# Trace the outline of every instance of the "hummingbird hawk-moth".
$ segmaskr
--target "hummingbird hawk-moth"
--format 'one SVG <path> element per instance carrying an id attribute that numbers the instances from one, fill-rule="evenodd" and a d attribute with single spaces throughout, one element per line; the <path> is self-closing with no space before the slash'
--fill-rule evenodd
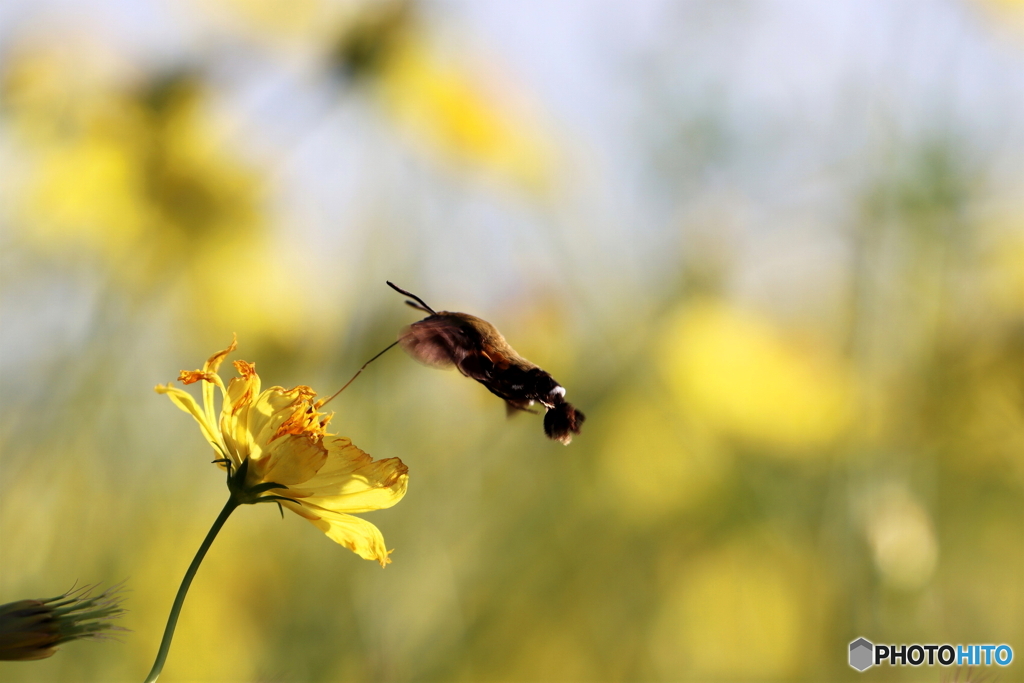
<path id="1" fill-rule="evenodd" d="M 430 315 L 402 329 L 397 343 L 413 358 L 431 367 L 446 368 L 453 365 L 464 375 L 481 383 L 492 393 L 505 400 L 508 412 L 528 411 L 535 402 L 545 407 L 544 428 L 547 437 L 568 445 L 575 434 L 579 434 L 585 415 L 564 399 L 566 390 L 545 371 L 518 354 L 491 323 L 475 316 L 460 312 L 436 311 L 415 295 L 400 288 L 388 281 L 389 286 L 412 299 L 407 304 Z"/>

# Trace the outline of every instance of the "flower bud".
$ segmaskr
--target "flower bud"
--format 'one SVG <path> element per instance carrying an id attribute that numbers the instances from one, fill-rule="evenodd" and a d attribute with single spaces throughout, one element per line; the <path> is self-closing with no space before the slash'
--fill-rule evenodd
<path id="1" fill-rule="evenodd" d="M 79 639 L 109 637 L 112 631 L 125 631 L 126 629 L 110 624 L 110 620 L 124 613 L 120 606 L 122 585 L 118 584 L 93 597 L 89 595 L 95 586 L 84 586 L 53 598 L 36 600 L 22 600 L 0 605 L 0 660 L 24 661 L 48 658 L 56 652 L 60 644 Z"/>

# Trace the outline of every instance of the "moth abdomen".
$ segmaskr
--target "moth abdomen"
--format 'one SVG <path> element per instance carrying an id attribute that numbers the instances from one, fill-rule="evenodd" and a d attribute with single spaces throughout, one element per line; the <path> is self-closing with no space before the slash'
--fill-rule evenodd
<path id="1" fill-rule="evenodd" d="M 570 443 L 573 436 L 580 433 L 581 426 L 585 419 L 585 415 L 568 402 L 561 402 L 548 410 L 544 418 L 544 427 L 545 433 L 550 439 L 557 440 L 566 445 Z"/>

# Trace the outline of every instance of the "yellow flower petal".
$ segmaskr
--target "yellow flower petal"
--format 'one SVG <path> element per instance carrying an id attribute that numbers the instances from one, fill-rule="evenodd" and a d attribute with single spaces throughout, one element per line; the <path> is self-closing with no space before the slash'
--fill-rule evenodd
<path id="1" fill-rule="evenodd" d="M 249 374 L 245 374 L 241 377 L 234 378 L 229 382 L 225 395 L 220 424 L 225 441 L 230 450 L 239 456 L 240 460 L 250 456 L 252 452 L 252 437 L 250 427 L 250 419 L 254 397 L 259 394 L 260 381 L 254 370 Z M 251 367 L 249 363 L 244 365 Z"/>
<path id="2" fill-rule="evenodd" d="M 397 457 L 377 461 L 354 445 L 346 438 L 333 438 L 325 442 L 328 454 L 327 461 L 314 477 L 289 490 L 287 495 L 339 513 L 358 513 L 391 507 L 401 500 L 406 493 L 408 481 L 408 467 Z"/>
<path id="3" fill-rule="evenodd" d="M 363 558 L 378 561 L 382 567 L 390 563 L 389 552 L 385 547 L 382 535 L 375 525 L 360 518 L 346 514 L 338 513 L 309 504 L 303 505 L 282 501 L 282 504 L 306 519 L 323 531 L 330 538 L 339 544 L 351 550 Z"/>
<path id="4" fill-rule="evenodd" d="M 207 421 L 205 414 L 192 396 L 183 390 L 167 385 L 156 385 L 155 392 L 167 395 L 182 410 L 191 414 L 199 424 L 204 436 L 218 452 L 223 455 L 225 450 L 219 439 L 218 433 L 214 426 Z"/>
<path id="5" fill-rule="evenodd" d="M 235 350 L 237 346 L 237 336 L 233 335 L 233 339 L 230 345 L 226 349 L 214 354 L 204 363 L 203 370 L 206 373 L 212 375 L 212 380 L 203 382 L 202 387 L 204 407 L 208 421 L 212 424 L 216 424 L 214 401 L 214 382 L 226 394 L 225 388 L 217 373 L 219 367 L 228 354 Z"/>
<path id="6" fill-rule="evenodd" d="M 302 412 L 312 407 L 311 402 L 303 406 L 303 386 L 288 391 L 280 387 L 273 387 L 259 394 L 251 407 L 248 418 L 248 430 L 254 444 L 254 449 L 273 447 L 274 440 L 280 436 L 282 428 L 290 421 L 295 419 L 296 411 Z M 257 458 L 262 457 L 262 450 L 254 450 L 250 457 Z M 294 429 L 289 433 L 297 433 Z"/>
<path id="7" fill-rule="evenodd" d="M 273 482 L 285 485 L 302 484 L 314 477 L 328 459 L 328 453 L 320 441 L 315 441 L 303 436 L 288 435 L 276 442 L 266 457 L 256 460 L 250 459 L 249 481 Z M 286 495 L 294 497 L 289 490 Z"/>

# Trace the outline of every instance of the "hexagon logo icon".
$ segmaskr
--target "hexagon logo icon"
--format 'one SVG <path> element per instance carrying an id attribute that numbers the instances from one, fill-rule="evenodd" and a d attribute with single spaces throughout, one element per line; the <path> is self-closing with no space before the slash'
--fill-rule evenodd
<path id="1" fill-rule="evenodd" d="M 862 637 L 850 643 L 849 648 L 849 665 L 859 671 L 863 671 L 873 665 L 873 644 Z"/>

